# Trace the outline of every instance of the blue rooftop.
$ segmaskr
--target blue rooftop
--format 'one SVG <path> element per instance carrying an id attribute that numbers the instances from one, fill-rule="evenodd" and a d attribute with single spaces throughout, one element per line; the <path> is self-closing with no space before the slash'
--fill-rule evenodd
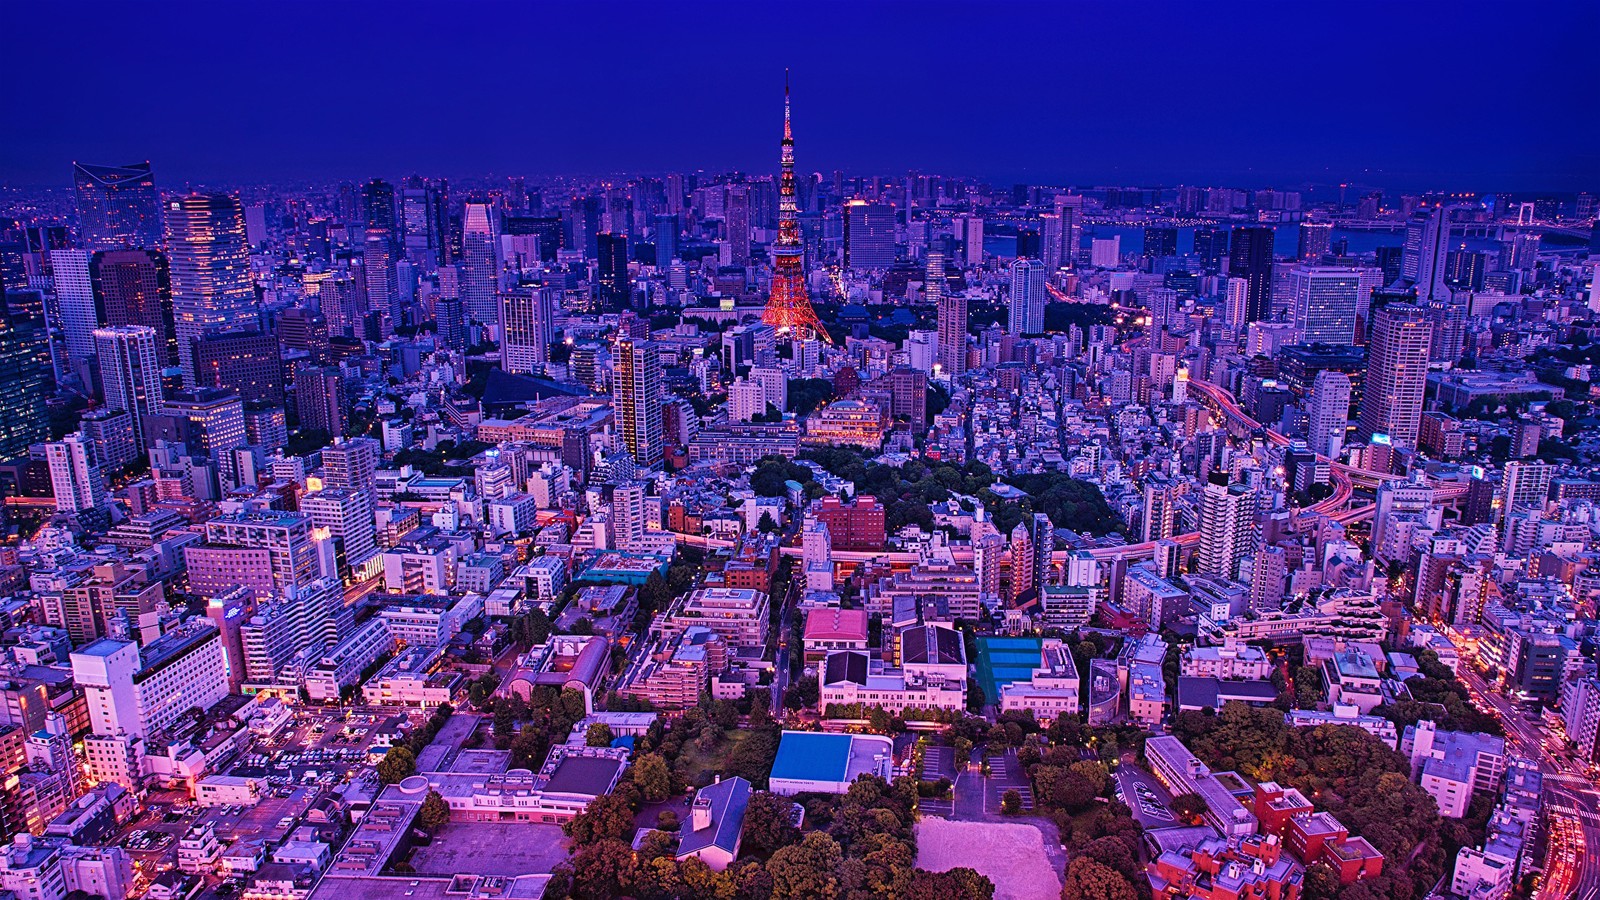
<path id="1" fill-rule="evenodd" d="M 782 736 L 778 753 L 771 772 L 771 778 L 829 782 L 841 782 L 846 780 L 852 740 L 850 735 L 844 734 L 801 732 L 785 732 Z"/>

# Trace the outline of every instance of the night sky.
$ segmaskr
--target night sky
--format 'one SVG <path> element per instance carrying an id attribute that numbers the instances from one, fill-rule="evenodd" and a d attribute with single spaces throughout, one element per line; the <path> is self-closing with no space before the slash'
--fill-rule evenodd
<path id="1" fill-rule="evenodd" d="M 1600 16 L 1596 0 L 1503 3 L 1391 0 L 1387 2 L 985 3 L 737 3 L 345 2 L 72 2 L 61 0 L 0 1 L 0 182 L 68 185 L 72 159 L 111 165 L 150 158 L 162 186 L 374 177 L 586 174 L 776 168 L 783 66 L 792 66 L 800 170 L 895 174 L 910 169 L 1034 183 L 1223 183 L 1248 188 L 1348 181 L 1393 189 L 1600 190 L 1599 72 L 1592 57 Z"/>

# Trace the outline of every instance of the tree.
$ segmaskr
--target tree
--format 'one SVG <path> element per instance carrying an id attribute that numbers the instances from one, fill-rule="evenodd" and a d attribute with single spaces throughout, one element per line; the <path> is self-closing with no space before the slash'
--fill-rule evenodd
<path id="1" fill-rule="evenodd" d="M 770 512 L 763 511 L 758 524 L 758 530 L 762 533 L 767 534 L 776 533 L 779 529 L 779 525 L 774 521 Z"/>
<path id="2" fill-rule="evenodd" d="M 1080 856 L 1072 860 L 1068 868 L 1061 895 L 1062 900 L 1137 900 L 1137 894 L 1128 880 L 1116 871 L 1092 859 Z"/>
<path id="3" fill-rule="evenodd" d="M 607 840 L 626 841 L 631 837 L 634 830 L 633 813 L 627 802 L 615 794 L 607 794 L 596 798 L 583 811 L 563 825 L 563 830 L 576 846 L 585 846 Z"/>
<path id="4" fill-rule="evenodd" d="M 402 745 L 395 745 L 388 750 L 377 766 L 377 771 L 382 784 L 396 784 L 416 772 L 416 758 L 410 749 Z"/>
<path id="5" fill-rule="evenodd" d="M 843 858 L 840 846 L 834 838 L 825 832 L 811 831 L 798 843 L 782 848 L 773 854 L 765 867 L 773 882 L 772 900 L 833 900 L 841 895 L 839 871 Z"/>
<path id="6" fill-rule="evenodd" d="M 656 828 L 662 831 L 675 833 L 681 829 L 681 822 L 677 813 L 671 809 L 664 809 L 657 813 Z"/>
<path id="7" fill-rule="evenodd" d="M 427 794 L 418 814 L 418 822 L 425 831 L 434 832 L 449 822 L 451 814 L 450 807 L 438 791 L 430 789 Z"/>
<path id="8" fill-rule="evenodd" d="M 1020 793 L 1015 789 L 1007 789 L 1002 796 L 1001 809 L 1002 813 L 1006 815 L 1019 815 L 1022 811 L 1022 799 Z"/>
<path id="9" fill-rule="evenodd" d="M 634 855 L 630 845 L 619 839 L 605 839 L 589 843 L 579 843 L 580 849 L 571 861 L 573 885 L 572 895 L 580 900 L 609 900 L 626 894 L 635 876 Z"/>
<path id="10" fill-rule="evenodd" d="M 590 725 L 586 731 L 585 738 L 586 745 L 590 747 L 609 747 L 614 739 L 612 731 L 608 724 L 601 722 L 597 722 Z"/>
<path id="11" fill-rule="evenodd" d="M 764 857 L 794 842 L 799 834 L 793 823 L 793 803 L 769 791 L 757 791 L 751 795 L 747 805 L 743 827 L 741 849 L 745 852 Z"/>
<path id="12" fill-rule="evenodd" d="M 1198 825 L 1209 808 L 1204 799 L 1197 793 L 1189 792 L 1175 796 L 1170 806 L 1172 813 L 1177 820 L 1189 825 Z"/>
<path id="13" fill-rule="evenodd" d="M 913 869 L 906 893 L 906 900 L 993 900 L 994 886 L 991 880 L 970 868 L 959 867 L 943 872 L 931 872 L 920 869 Z"/>
<path id="14" fill-rule="evenodd" d="M 646 753 L 639 757 L 632 770 L 632 779 L 646 801 L 654 803 L 665 800 L 672 792 L 672 779 L 670 767 L 663 756 L 658 753 Z"/>

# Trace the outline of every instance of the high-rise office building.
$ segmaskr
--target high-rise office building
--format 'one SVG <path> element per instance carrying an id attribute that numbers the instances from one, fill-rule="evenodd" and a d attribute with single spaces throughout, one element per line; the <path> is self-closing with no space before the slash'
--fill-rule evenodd
<path id="1" fill-rule="evenodd" d="M 1223 260 L 1229 258 L 1230 252 L 1229 231 L 1226 227 L 1210 226 L 1199 226 L 1193 232 L 1194 252 L 1201 264 L 1203 271 L 1213 273 L 1220 271 Z"/>
<path id="2" fill-rule="evenodd" d="M 232 449 L 247 445 L 242 401 L 235 392 L 209 387 L 200 387 L 195 389 L 172 392 L 164 401 L 163 414 L 186 420 L 194 437 L 192 449 L 221 463 Z"/>
<path id="3" fill-rule="evenodd" d="M 81 433 L 68 434 L 62 440 L 45 443 L 45 458 L 49 470 L 53 495 L 57 512 L 76 517 L 87 525 L 102 518 L 107 511 L 108 504 L 106 486 L 92 442 Z"/>
<path id="4" fill-rule="evenodd" d="M 1036 259 L 1021 258 L 1011 263 L 1008 326 L 1008 333 L 1015 335 L 1028 335 L 1041 334 L 1045 331 L 1044 319 L 1046 304 L 1046 271 L 1044 263 Z"/>
<path id="5" fill-rule="evenodd" d="M 226 389 L 235 392 L 245 403 L 259 401 L 281 406 L 286 396 L 281 354 L 278 339 L 253 326 L 209 331 L 195 340 L 194 349 L 197 386 Z"/>
<path id="6" fill-rule="evenodd" d="M 607 311 L 616 311 L 630 308 L 632 304 L 632 286 L 628 265 L 628 242 L 625 234 L 604 232 L 597 235 L 598 262 L 597 267 L 597 296 L 601 309 Z"/>
<path id="7" fill-rule="evenodd" d="M 1297 259 L 1306 262 L 1316 263 L 1331 250 L 1333 225 L 1328 223 L 1303 222 L 1299 224 L 1298 233 Z"/>
<path id="8" fill-rule="evenodd" d="M 1041 258 L 1047 273 L 1053 273 L 1062 267 L 1065 257 L 1065 240 L 1063 234 L 1063 216 L 1056 213 L 1045 213 L 1040 216 L 1041 241 L 1042 245 Z"/>
<path id="9" fill-rule="evenodd" d="M 724 206 L 724 228 L 729 248 L 729 262 L 735 266 L 747 266 L 750 261 L 750 193 L 748 185 L 728 185 Z"/>
<path id="10" fill-rule="evenodd" d="M 1238 578 L 1241 559 L 1255 547 L 1255 495 L 1244 484 L 1229 484 L 1225 472 L 1211 474 L 1202 494 L 1200 514 L 1199 573 L 1230 579 Z"/>
<path id="11" fill-rule="evenodd" d="M 510 373 L 542 373 L 549 358 L 549 346 L 553 336 L 553 321 L 556 289 L 544 287 L 521 287 L 506 291 L 500 296 L 501 368 Z"/>
<path id="12" fill-rule="evenodd" d="M 155 250 L 128 249 L 96 252 L 90 260 L 90 276 L 97 306 L 102 310 L 104 323 L 109 327 L 140 326 L 152 329 L 157 336 L 158 354 L 163 366 L 178 366 L 177 347 L 173 332 L 173 314 L 169 275 L 166 256 Z"/>
<path id="13" fill-rule="evenodd" d="M 1229 276 L 1246 279 L 1245 323 L 1268 320 L 1271 314 L 1274 234 L 1273 228 L 1261 226 L 1234 228 L 1230 236 Z"/>
<path id="14" fill-rule="evenodd" d="M 294 390 L 300 430 L 321 430 L 334 438 L 344 435 L 346 426 L 345 396 L 343 376 L 337 367 L 322 367 L 302 363 L 295 368 Z"/>
<path id="15" fill-rule="evenodd" d="M 664 439 L 660 397 L 662 374 L 658 351 L 654 343 L 625 336 L 616 343 L 613 352 L 615 379 L 613 388 L 618 430 L 622 435 L 623 446 L 640 466 L 654 466 L 662 461 Z"/>
<path id="16" fill-rule="evenodd" d="M 160 414 L 164 406 L 159 341 L 156 331 L 144 326 L 124 325 L 99 329 L 94 332 L 103 393 L 108 409 L 127 411 L 134 443 L 140 453 L 146 446 L 142 424 L 148 417 Z"/>
<path id="17" fill-rule="evenodd" d="M 368 562 L 378 553 L 372 491 L 335 487 L 326 487 L 321 490 L 308 493 L 299 498 L 300 511 L 310 516 L 314 526 L 326 529 L 338 542 L 339 552 L 346 567 L 356 569 Z"/>
<path id="18" fill-rule="evenodd" d="M 660 270 L 665 271 L 670 262 L 678 256 L 678 241 L 680 228 L 678 215 L 667 213 L 654 216 L 654 239 L 656 255 L 656 267 Z"/>
<path id="19" fill-rule="evenodd" d="M 326 487 L 353 489 L 371 492 L 376 489 L 376 474 L 382 451 L 380 443 L 373 438 L 338 439 L 322 451 L 323 481 Z"/>
<path id="20" fill-rule="evenodd" d="M 1450 238 L 1450 225 L 1445 207 L 1436 206 L 1429 210 L 1416 211 L 1407 223 L 1403 248 L 1402 275 L 1416 287 L 1419 300 L 1424 303 L 1436 298 L 1448 298 L 1448 288 L 1443 284 Z"/>
<path id="21" fill-rule="evenodd" d="M 927 428 L 927 372 L 901 365 L 892 370 L 887 376 L 891 394 L 891 415 L 897 419 L 903 418 L 910 423 L 913 434 L 923 434 Z"/>
<path id="22" fill-rule="evenodd" d="M 944 376 L 952 381 L 966 371 L 968 322 L 967 300 L 963 292 L 947 292 L 939 299 L 937 307 L 937 341 L 935 361 Z"/>
<path id="23" fill-rule="evenodd" d="M 1174 227 L 1160 226 L 1146 226 L 1144 230 L 1143 256 L 1149 259 L 1160 259 L 1177 255 L 1178 229 Z"/>
<path id="24" fill-rule="evenodd" d="M 845 206 L 844 230 L 846 267 L 860 270 L 889 268 L 895 263 L 895 211 L 894 206 L 854 199 Z"/>
<path id="25" fill-rule="evenodd" d="M 1316 374 L 1308 407 L 1308 424 L 1309 444 L 1312 451 L 1337 460 L 1341 454 L 1349 422 L 1349 408 L 1352 386 L 1351 378 L 1343 372 L 1326 369 Z"/>
<path id="26" fill-rule="evenodd" d="M 374 180 L 362 186 L 362 206 L 364 217 L 365 234 L 362 258 L 369 308 L 383 311 L 397 324 L 400 320 L 400 294 L 396 269 L 396 258 L 401 242 L 395 211 L 395 192 L 393 186 L 382 180 Z"/>
<path id="27" fill-rule="evenodd" d="M 1298 265 L 1289 272 L 1289 287 L 1293 303 L 1294 324 L 1301 343 L 1350 344 L 1354 342 L 1360 299 L 1361 280 L 1357 270 L 1343 267 Z"/>
<path id="28" fill-rule="evenodd" d="M 1377 434 L 1387 434 L 1394 446 L 1414 448 L 1418 434 L 1428 369 L 1431 329 L 1426 310 L 1409 304 L 1390 303 L 1375 311 L 1368 346 L 1368 372 L 1363 386 L 1357 434 L 1358 440 L 1365 441 Z"/>
<path id="29" fill-rule="evenodd" d="M 250 271 L 242 208 L 237 198 L 226 194 L 194 194 L 169 201 L 166 220 L 175 337 L 185 385 L 195 386 L 194 339 L 206 331 L 221 326 L 235 327 L 252 324 L 258 319 L 257 298 Z"/>
<path id="30" fill-rule="evenodd" d="M 93 332 L 105 322 L 97 303 L 90 272 L 90 255 L 86 250 L 54 250 L 49 253 L 59 326 L 64 336 L 69 357 L 62 369 L 70 371 L 93 355 L 95 347 Z"/>
<path id="31" fill-rule="evenodd" d="M 313 364 L 322 364 L 326 362 L 330 351 L 329 337 L 325 318 L 311 310 L 301 307 L 292 307 L 279 313 L 276 330 L 278 341 L 285 349 L 304 352 Z"/>
<path id="32" fill-rule="evenodd" d="M 492 325 L 498 321 L 498 286 L 499 268 L 497 252 L 497 228 L 492 207 L 486 203 L 466 203 L 463 211 L 461 244 L 462 250 L 460 293 L 470 320 L 486 325 Z"/>
<path id="33" fill-rule="evenodd" d="M 445 347 L 458 353 L 465 353 L 468 343 L 466 314 L 463 300 L 458 297 L 440 297 L 435 300 L 434 309 L 436 332 Z"/>
<path id="34" fill-rule="evenodd" d="M 162 234 L 160 200 L 149 161 L 127 166 L 98 166 L 74 162 L 74 183 L 82 246 L 91 252 L 124 248 L 156 249 L 160 246 Z"/>
<path id="35" fill-rule="evenodd" d="M 49 439 L 50 431 L 45 403 L 55 388 L 51 373 L 48 334 L 42 319 L 14 306 L 4 287 L 0 285 L 0 462 L 27 455 L 30 445 Z"/>

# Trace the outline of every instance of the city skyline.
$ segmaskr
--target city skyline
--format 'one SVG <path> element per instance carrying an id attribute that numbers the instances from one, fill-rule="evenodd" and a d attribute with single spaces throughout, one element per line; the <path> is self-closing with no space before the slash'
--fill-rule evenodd
<path id="1" fill-rule="evenodd" d="M 9 8 L 15 69 L 51 73 L 49 78 L 10 80 L 0 103 L 9 121 L 33 123 L 0 151 L 0 181 L 13 186 L 57 186 L 74 160 L 106 165 L 153 160 L 167 190 L 202 185 L 390 177 L 417 171 L 454 177 L 638 174 L 671 171 L 770 171 L 771 98 L 788 65 L 807 114 L 805 172 L 893 173 L 913 169 L 999 181 L 1071 184 L 1231 183 L 1249 187 L 1352 183 L 1392 190 L 1579 190 L 1600 166 L 1600 123 L 1582 115 L 1583 40 L 1600 22 L 1593 5 L 1552 1 L 1540 15 L 1502 16 L 1470 3 L 1442 17 L 1429 4 L 1350 5 L 1336 18 L 1291 5 L 1020 7 L 1001 17 L 971 6 L 858 4 L 843 21 L 827 5 L 792 12 L 777 6 L 613 7 L 609 24 L 653 39 L 624 43 L 617 55 L 595 55 L 582 38 L 609 23 L 593 11 L 478 3 L 453 16 L 431 5 L 348 3 L 320 9 L 316 20 L 263 6 L 153 5 L 132 22 L 95 3 Z M 1428 51 L 1472 47 L 1516 57 L 1516 66 L 1442 66 Z M 136 101 L 79 104 L 116 80 L 145 86 Z M 1510 97 L 1516 122 L 1481 121 L 1484 97 Z M 809 49 L 808 26 L 842 32 L 827 49 Z M 1556 126 L 1562 141 L 1525 141 L 1526 128 Z M 770 53 L 770 35 L 792 26 L 802 37 Z M 485 34 L 525 34 L 531 40 L 484 47 Z M 1160 20 L 1163 34 L 1152 39 L 1139 24 Z"/>

